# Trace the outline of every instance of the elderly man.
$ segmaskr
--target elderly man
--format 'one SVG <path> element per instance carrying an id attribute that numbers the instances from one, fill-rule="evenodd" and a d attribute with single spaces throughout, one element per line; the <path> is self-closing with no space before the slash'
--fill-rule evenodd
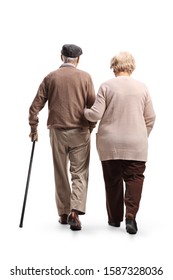
<path id="1" fill-rule="evenodd" d="M 50 73 L 45 77 L 40 85 L 37 93 L 30 107 L 29 114 L 29 123 L 31 127 L 30 137 L 36 141 L 38 140 L 37 130 L 38 120 L 38 113 L 44 106 L 47 101 L 49 110 L 47 124 L 50 131 L 50 139 L 53 157 L 56 192 L 56 202 L 58 213 L 60 217 L 59 222 L 62 224 L 69 224 L 71 230 L 81 230 L 81 223 L 78 215 L 85 214 L 87 194 L 89 167 L 90 145 L 90 134 L 96 123 L 87 121 L 83 113 L 85 107 L 90 108 L 93 104 L 95 100 L 95 93 L 93 83 L 91 77 L 87 72 L 77 69 L 82 49 L 74 44 L 66 44 L 62 47 L 61 54 L 61 58 L 63 62 L 60 68 Z M 72 185 L 70 186 L 67 167 L 70 162 L 70 169 Z"/>

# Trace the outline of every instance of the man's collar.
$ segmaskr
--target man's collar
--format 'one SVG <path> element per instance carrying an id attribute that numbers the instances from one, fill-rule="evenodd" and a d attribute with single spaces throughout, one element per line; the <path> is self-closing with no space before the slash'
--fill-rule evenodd
<path id="1" fill-rule="evenodd" d="M 60 68 L 63 67 L 75 67 L 73 68 L 77 67 L 73 64 L 71 63 L 63 63 L 60 67 Z"/>

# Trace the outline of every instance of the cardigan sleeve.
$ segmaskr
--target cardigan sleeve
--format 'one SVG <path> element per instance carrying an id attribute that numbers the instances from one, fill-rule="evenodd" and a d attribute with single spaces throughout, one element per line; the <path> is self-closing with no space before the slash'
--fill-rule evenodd
<path id="1" fill-rule="evenodd" d="M 144 113 L 144 117 L 147 130 L 148 135 L 148 137 L 154 125 L 156 116 L 155 113 L 152 102 L 150 95 L 148 93 L 148 96 L 145 104 Z"/>
<path id="2" fill-rule="evenodd" d="M 93 105 L 90 109 L 85 108 L 84 111 L 85 118 L 92 122 L 96 122 L 100 120 L 102 117 L 104 113 L 106 106 L 105 98 L 104 89 L 105 88 L 101 87 L 100 88 L 97 95 L 96 99 Z"/>

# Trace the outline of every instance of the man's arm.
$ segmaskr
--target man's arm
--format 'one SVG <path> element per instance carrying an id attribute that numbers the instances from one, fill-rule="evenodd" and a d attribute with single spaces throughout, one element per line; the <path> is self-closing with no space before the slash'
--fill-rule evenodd
<path id="1" fill-rule="evenodd" d="M 93 82 L 91 77 L 90 77 L 88 85 L 88 96 L 87 101 L 86 108 L 91 108 L 95 101 L 96 97 L 94 86 Z M 98 122 L 95 122 L 89 121 L 89 128 L 91 133 L 92 131 L 95 127 L 97 123 Z"/>
<path id="2" fill-rule="evenodd" d="M 40 85 L 36 95 L 29 109 L 29 124 L 31 128 L 31 131 L 29 136 L 34 140 L 38 141 L 37 128 L 39 121 L 38 115 L 39 113 L 45 105 L 45 104 L 47 101 L 47 96 L 46 83 L 46 79 L 44 79 L 42 83 Z"/>

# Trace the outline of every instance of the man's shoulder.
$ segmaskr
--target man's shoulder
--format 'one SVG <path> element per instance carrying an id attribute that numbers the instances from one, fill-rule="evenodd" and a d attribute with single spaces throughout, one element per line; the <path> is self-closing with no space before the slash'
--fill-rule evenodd
<path id="1" fill-rule="evenodd" d="M 75 68 L 76 71 L 82 75 L 84 75 L 90 77 L 91 75 L 90 76 L 89 72 L 86 71 L 78 68 Z"/>
<path id="2" fill-rule="evenodd" d="M 53 79 L 59 77 L 57 76 L 62 77 L 63 74 L 64 76 L 64 69 L 66 73 L 67 76 L 68 71 L 71 76 L 70 72 L 73 71 L 74 74 L 76 73 L 76 75 L 72 75 L 74 76 L 73 77 L 77 75 L 79 77 L 80 76 L 81 78 L 89 81 L 92 80 L 91 76 L 88 72 L 75 67 L 74 68 L 72 67 L 61 67 L 63 68 L 59 68 L 54 70 L 50 72 L 46 75 L 45 80 L 49 81 Z"/>
<path id="3" fill-rule="evenodd" d="M 49 72 L 47 76 L 49 77 L 57 74 L 60 70 L 60 68 L 53 70 Z"/>

